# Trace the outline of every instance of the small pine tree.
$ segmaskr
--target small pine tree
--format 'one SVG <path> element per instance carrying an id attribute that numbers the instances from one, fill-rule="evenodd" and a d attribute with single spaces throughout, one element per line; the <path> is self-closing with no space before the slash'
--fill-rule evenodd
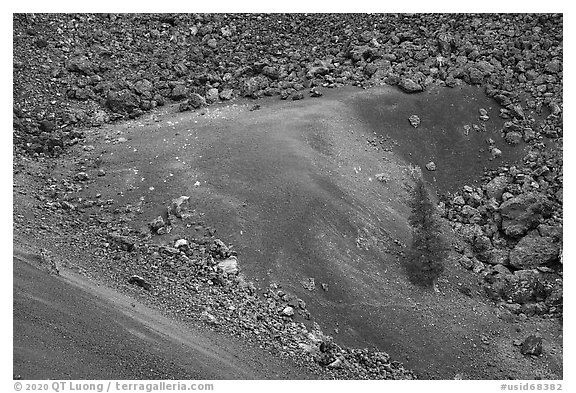
<path id="1" fill-rule="evenodd" d="M 427 191 L 423 180 L 419 177 L 412 192 L 410 206 L 412 210 L 408 220 L 413 230 L 413 237 L 411 247 L 408 251 L 405 260 L 405 267 L 410 281 L 415 284 L 426 287 L 432 287 L 444 269 L 443 262 L 447 255 L 448 251 L 447 243 L 442 233 L 440 223 L 436 215 L 435 208 Z"/>

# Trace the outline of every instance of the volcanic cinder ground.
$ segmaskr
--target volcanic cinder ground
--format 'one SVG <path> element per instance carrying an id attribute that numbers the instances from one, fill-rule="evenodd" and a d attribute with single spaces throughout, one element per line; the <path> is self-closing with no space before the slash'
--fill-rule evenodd
<path id="1" fill-rule="evenodd" d="M 458 372 L 467 378 L 504 379 L 508 377 L 528 379 L 536 375 L 552 379 L 562 374 L 561 350 L 547 353 L 541 362 L 522 357 L 512 346 L 512 338 L 539 323 L 544 340 L 561 349 L 560 326 L 544 321 L 512 325 L 499 318 L 496 310 L 482 295 L 474 277 L 457 265 L 449 266 L 439 283 L 440 292 L 424 292 L 408 283 L 400 265 L 401 252 L 410 242 L 407 201 L 413 171 L 420 166 L 431 189 L 440 192 L 452 191 L 481 177 L 484 168 L 518 160 L 523 154 L 522 147 L 507 146 L 499 136 L 503 121 L 498 116 L 497 105 L 476 88 L 435 89 L 416 95 L 407 95 L 390 86 L 365 90 L 350 88 L 327 90 L 322 98 L 297 101 L 260 100 L 261 109 L 251 110 L 253 102 L 245 101 L 215 105 L 198 112 L 174 113 L 173 109 L 129 122 L 107 126 L 91 133 L 85 143 L 96 147 L 92 152 L 77 151 L 81 155 L 100 155 L 107 174 L 83 189 L 84 197 L 101 193 L 103 199 L 114 198 L 117 205 L 140 204 L 144 212 L 131 225 L 138 227 L 165 213 L 165 206 L 175 197 L 190 195 L 190 206 L 217 230 L 217 237 L 235 246 L 242 271 L 261 288 L 274 282 L 306 301 L 308 309 L 324 331 L 348 346 L 377 347 L 416 371 L 420 377 L 452 379 Z M 485 108 L 490 116 L 485 132 L 464 132 L 464 125 L 480 124 L 478 109 Z M 492 137 L 503 152 L 501 159 L 491 160 L 486 140 Z M 457 290 L 462 283 L 472 288 L 475 296 L 467 297 Z M 407 121 L 410 115 L 419 115 L 422 124 L 416 129 Z M 169 244 L 178 232 L 158 237 L 157 242 Z M 433 160 L 438 170 L 429 173 L 423 166 Z M 489 335 L 492 345 L 482 344 L 481 335 Z M 316 290 L 304 288 L 314 278 Z M 21 357 L 33 356 L 23 349 Z M 33 290 L 18 286 L 22 292 Z M 366 140 L 375 140 L 376 148 Z M 62 174 L 71 168 L 62 166 Z M 377 180 L 382 173 L 385 181 Z"/>

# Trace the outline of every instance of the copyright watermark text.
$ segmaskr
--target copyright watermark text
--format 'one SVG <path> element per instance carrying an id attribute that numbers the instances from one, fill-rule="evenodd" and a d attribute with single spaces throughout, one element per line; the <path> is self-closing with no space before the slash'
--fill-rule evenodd
<path id="1" fill-rule="evenodd" d="M 214 391 L 214 384 L 210 383 L 176 382 L 121 382 L 117 381 L 95 382 L 73 381 L 30 382 L 19 381 L 14 383 L 14 390 L 18 392 L 20 391 L 31 392 L 95 392 L 139 392 L 184 391 Z"/>

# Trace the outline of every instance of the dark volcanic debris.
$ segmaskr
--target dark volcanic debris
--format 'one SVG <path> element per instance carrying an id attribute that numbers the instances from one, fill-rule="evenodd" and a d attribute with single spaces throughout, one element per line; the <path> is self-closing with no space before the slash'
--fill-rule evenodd
<path id="1" fill-rule="evenodd" d="M 325 89 L 346 85 L 367 87 L 386 84 L 417 95 L 434 85 L 453 87 L 463 84 L 478 85 L 500 106 L 500 117 L 506 119 L 500 141 L 486 141 L 495 161 L 502 153 L 496 146 L 506 143 L 528 146 L 523 162 L 488 171 L 478 185 L 442 197 L 439 209 L 459 236 L 456 247 L 461 265 L 484 278 L 487 295 L 515 314 L 553 316 L 562 314 L 563 94 L 563 17 L 557 14 L 99 14 L 13 14 L 13 135 L 16 173 L 34 160 L 43 163 L 83 140 L 83 129 L 137 116 L 172 102 L 183 112 L 239 97 L 259 98 L 266 96 L 297 100 L 320 97 Z M 87 241 L 117 282 L 182 307 L 183 312 L 216 328 L 247 339 L 316 368 L 329 377 L 402 379 L 416 377 L 381 351 L 351 349 L 337 344 L 316 325 L 310 329 L 303 323 L 311 318 L 303 302 L 273 285 L 261 294 L 241 273 L 241 258 L 208 229 L 203 237 L 174 239 L 172 247 L 156 243 L 155 236 L 169 236 L 171 229 L 192 218 L 185 213 L 185 199 L 175 203 L 139 233 L 124 225 L 132 211 L 110 212 L 113 200 L 76 200 L 74 192 L 93 181 L 93 176 L 81 169 L 62 181 L 45 175 L 37 177 L 44 188 L 36 196 L 38 208 L 58 220 L 74 223 L 59 229 L 59 236 L 69 235 L 69 241 L 84 249 Z M 522 343 L 522 353 L 540 354 L 541 340 Z M 485 109 L 478 108 L 481 121 L 489 120 Z M 426 167 L 430 171 L 443 171 L 432 162 Z M 91 207 L 100 209 L 98 215 L 90 214 Z M 14 224 L 18 227 L 23 220 L 19 215 Z M 418 127 L 417 116 L 409 121 Z"/>
<path id="2" fill-rule="evenodd" d="M 163 14 L 14 14 L 14 108 L 15 148 L 32 153 L 58 154 L 65 147 L 78 141 L 71 133 L 73 127 L 98 125 L 121 118 L 133 118 L 166 102 L 186 100 L 192 109 L 237 96 L 256 98 L 273 95 L 300 99 L 304 88 L 386 84 L 397 85 L 406 92 L 417 93 L 433 84 L 453 86 L 463 83 L 485 85 L 488 94 L 494 97 L 514 119 L 526 120 L 522 113 L 529 108 L 551 112 L 557 118 L 562 116 L 562 15 L 504 14 L 437 14 L 433 15 L 363 14 L 173 14 L 169 19 Z M 56 141 L 40 137 L 40 123 L 50 120 L 62 134 Z M 557 137 L 560 131 L 553 120 L 534 132 Z M 526 99 L 528 108 L 521 109 L 520 99 Z"/>

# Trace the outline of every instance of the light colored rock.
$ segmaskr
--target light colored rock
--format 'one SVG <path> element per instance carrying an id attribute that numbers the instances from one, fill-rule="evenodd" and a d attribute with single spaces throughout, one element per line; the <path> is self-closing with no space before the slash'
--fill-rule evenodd
<path id="1" fill-rule="evenodd" d="M 460 195 L 458 195 L 454 197 L 452 201 L 453 204 L 462 206 L 465 205 L 465 201 L 463 197 Z"/>
<path id="2" fill-rule="evenodd" d="M 187 248 L 189 245 L 188 241 L 185 239 L 178 239 L 175 243 L 174 247 L 178 249 L 181 247 L 183 247 Z"/>
<path id="3" fill-rule="evenodd" d="M 474 273 L 478 273 L 482 272 L 485 268 L 485 265 L 481 262 L 474 258 L 473 261 L 473 265 L 472 270 Z"/>
<path id="4" fill-rule="evenodd" d="M 341 359 L 339 358 L 337 358 L 326 367 L 331 368 L 338 368 L 342 367 L 343 363 Z"/>
<path id="5" fill-rule="evenodd" d="M 410 124 L 415 128 L 417 128 L 421 123 L 421 119 L 416 115 L 411 115 L 408 120 L 409 120 Z"/>
<path id="6" fill-rule="evenodd" d="M 77 180 L 81 181 L 85 181 L 89 180 L 89 175 L 85 172 L 79 172 L 75 174 L 74 178 Z"/>
<path id="7" fill-rule="evenodd" d="M 502 196 L 506 188 L 510 181 L 507 177 L 503 176 L 497 176 L 487 183 L 485 187 L 487 196 L 491 198 L 492 197 L 499 201 L 502 201 Z"/>
<path id="8" fill-rule="evenodd" d="M 468 270 L 470 270 L 473 268 L 474 264 L 472 260 L 466 256 L 465 255 L 461 255 L 458 259 L 458 261 L 462 267 L 463 267 Z"/>
<path id="9" fill-rule="evenodd" d="M 159 216 L 153 220 L 148 224 L 152 231 L 156 232 L 157 234 L 159 229 L 165 226 L 165 223 L 162 217 L 160 216 Z"/>
<path id="10" fill-rule="evenodd" d="M 380 174 L 376 174 L 375 177 L 378 181 L 386 183 L 384 182 L 387 182 L 389 180 L 385 173 L 378 173 Z"/>
<path id="11" fill-rule="evenodd" d="M 225 274 L 237 274 L 239 270 L 237 258 L 235 256 L 231 256 L 231 257 L 221 261 L 217 264 L 217 267 L 221 269 Z"/>
<path id="12" fill-rule="evenodd" d="M 233 90 L 231 89 L 225 89 L 219 93 L 219 95 L 220 99 L 224 101 L 232 99 L 233 95 Z"/>
<path id="13" fill-rule="evenodd" d="M 411 79 L 407 78 L 402 78 L 399 83 L 398 86 L 404 91 L 408 93 L 413 93 L 420 92 L 424 90 L 422 86 Z"/>
<path id="14" fill-rule="evenodd" d="M 219 92 L 217 88 L 210 88 L 206 93 L 206 102 L 209 103 L 214 103 L 218 101 L 219 96 Z"/>
<path id="15" fill-rule="evenodd" d="M 187 204 L 190 198 L 189 196 L 182 196 L 180 197 L 172 200 L 172 201 L 169 208 L 169 213 L 179 218 L 182 218 L 183 205 Z"/>
<path id="16" fill-rule="evenodd" d="M 314 291 L 316 288 L 315 283 L 315 279 L 311 277 L 302 281 L 301 282 L 302 286 L 306 289 L 310 291 Z"/>
<path id="17" fill-rule="evenodd" d="M 188 101 L 192 108 L 197 109 L 198 109 L 206 105 L 206 99 L 200 95 L 196 93 L 192 93 L 189 98 Z"/>
<path id="18" fill-rule="evenodd" d="M 218 321 L 216 317 L 207 311 L 203 311 L 201 314 L 201 318 L 206 322 L 213 325 L 217 325 L 218 323 Z"/>
<path id="19" fill-rule="evenodd" d="M 289 306 L 286 306 L 282 311 L 282 315 L 290 317 L 294 316 L 294 311 L 293 307 Z"/>

